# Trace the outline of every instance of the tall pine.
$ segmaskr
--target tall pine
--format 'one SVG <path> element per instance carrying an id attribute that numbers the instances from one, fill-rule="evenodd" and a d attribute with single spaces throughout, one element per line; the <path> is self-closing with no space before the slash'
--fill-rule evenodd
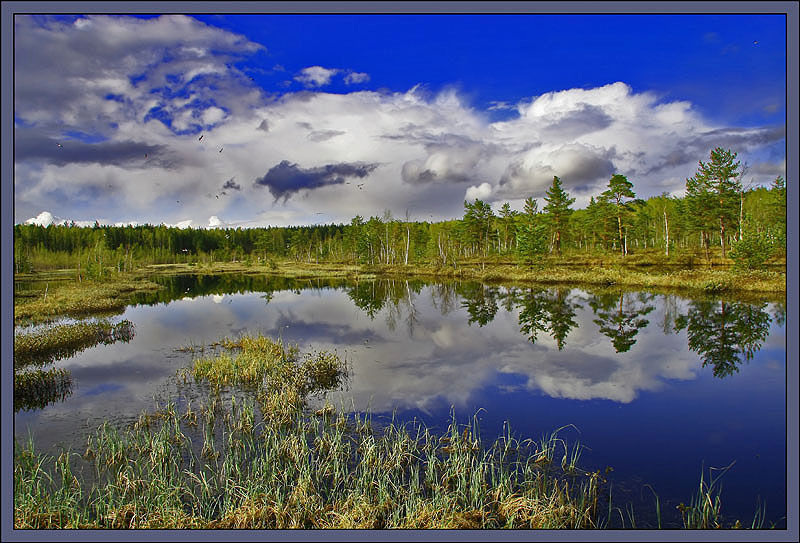
<path id="1" fill-rule="evenodd" d="M 563 231 L 565 230 L 572 210 L 570 206 L 575 200 L 575 198 L 569 198 L 568 194 L 562 187 L 560 178 L 554 175 L 552 187 L 547 191 L 544 199 L 547 203 L 543 210 L 546 214 L 552 231 L 555 237 L 555 247 L 558 255 L 561 256 L 561 240 Z"/>
<path id="2" fill-rule="evenodd" d="M 623 257 L 627 254 L 627 244 L 623 232 L 623 217 L 627 211 L 625 198 L 635 198 L 635 194 L 632 189 L 633 185 L 624 175 L 616 174 L 610 178 L 608 185 L 608 189 L 600 195 L 607 201 L 615 204 L 620 248 Z"/>
<path id="3" fill-rule="evenodd" d="M 726 233 L 736 223 L 739 207 L 739 195 L 741 191 L 741 183 L 739 177 L 740 162 L 736 161 L 737 153 L 717 147 L 711 151 L 709 163 L 699 162 L 697 173 L 686 181 L 686 200 L 694 222 L 703 231 L 707 257 L 708 259 L 709 232 L 719 227 L 723 259 L 726 255 Z"/>

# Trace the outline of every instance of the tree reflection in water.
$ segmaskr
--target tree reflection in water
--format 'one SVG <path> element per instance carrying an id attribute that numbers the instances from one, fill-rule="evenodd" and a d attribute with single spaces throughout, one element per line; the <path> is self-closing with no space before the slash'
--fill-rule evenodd
<path id="1" fill-rule="evenodd" d="M 615 292 L 617 293 L 592 294 L 588 302 L 594 313 L 598 318 L 593 321 L 599 326 L 602 333 L 610 338 L 617 353 L 626 352 L 635 344 L 638 331 L 648 325 L 649 321 L 643 317 L 654 310 L 655 306 L 649 303 L 654 299 L 653 295 L 645 293 Z"/>
<path id="2" fill-rule="evenodd" d="M 460 306 L 466 309 L 470 316 L 468 323 L 470 324 L 477 322 L 481 327 L 487 324 L 493 320 L 498 310 L 498 288 L 482 285 L 478 283 L 464 283 L 457 288 L 457 292 L 462 296 L 463 300 Z"/>
<path id="3" fill-rule="evenodd" d="M 549 332 L 551 336 L 556 342 L 558 350 L 562 350 L 565 346 L 565 340 L 569 333 L 577 324 L 574 319 L 577 309 L 581 307 L 569 297 L 571 290 L 566 288 L 542 289 L 530 288 L 522 292 L 517 298 L 520 310 L 519 317 L 520 329 L 533 344 L 537 341 L 539 331 Z"/>
<path id="4" fill-rule="evenodd" d="M 675 321 L 675 331 L 687 330 L 689 348 L 702 356 L 703 367 L 710 364 L 713 368 L 713 375 L 720 378 L 728 376 L 739 371 L 739 365 L 744 361 L 750 361 L 758 350 L 768 334 L 771 318 L 765 309 L 767 304 L 756 305 L 732 302 L 707 300 L 690 302 L 688 314 L 678 316 Z"/>

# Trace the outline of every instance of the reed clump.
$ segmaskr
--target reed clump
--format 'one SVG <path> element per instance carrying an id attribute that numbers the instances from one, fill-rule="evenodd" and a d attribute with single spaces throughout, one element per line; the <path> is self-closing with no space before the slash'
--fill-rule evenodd
<path id="1" fill-rule="evenodd" d="M 225 416 L 209 416 L 223 406 L 205 410 L 196 436 L 180 422 L 186 419 L 171 403 L 157 417 L 143 416 L 142 422 L 122 432 L 104 424 L 88 440 L 84 454 L 63 453 L 57 458 L 36 453 L 32 443 L 15 445 L 15 528 L 167 528 L 242 529 L 415 528 L 596 528 L 602 476 L 576 468 L 571 474 L 558 469 L 559 439 L 555 433 L 545 443 L 521 442 L 507 434 L 486 447 L 479 435 L 476 422 L 461 426 L 454 417 L 445 435 L 439 436 L 420 425 L 390 425 L 379 435 L 369 422 L 369 415 L 350 415 L 341 410 L 322 418 L 298 414 L 290 425 L 278 425 L 259 419 L 253 400 L 232 401 Z M 548 462 L 535 460 L 547 456 Z"/>
<path id="2" fill-rule="evenodd" d="M 223 387 L 237 386 L 253 392 L 259 400 L 262 412 L 275 422 L 288 423 L 293 419 L 296 411 L 302 409 L 308 396 L 315 392 L 334 389 L 342 383 L 347 373 L 347 363 L 335 353 L 321 351 L 301 354 L 297 345 L 288 345 L 259 334 L 242 336 L 236 339 L 223 338 L 219 343 L 225 351 L 214 356 L 202 357 L 195 360 L 191 372 L 196 381 L 207 381 L 217 392 Z"/>

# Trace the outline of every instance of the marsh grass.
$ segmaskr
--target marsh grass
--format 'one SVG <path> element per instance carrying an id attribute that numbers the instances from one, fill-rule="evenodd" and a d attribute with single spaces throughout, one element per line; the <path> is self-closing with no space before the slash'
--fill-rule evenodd
<path id="1" fill-rule="evenodd" d="M 30 365 L 45 365 L 57 360 L 71 357 L 80 352 L 101 343 L 110 344 L 118 341 L 129 342 L 135 334 L 135 329 L 132 322 L 125 320 L 115 324 L 103 319 L 86 321 L 69 324 L 42 327 L 33 332 L 27 333 L 23 332 L 15 333 L 14 342 L 14 365 L 16 369 Z"/>
<path id="2" fill-rule="evenodd" d="M 303 408 L 307 397 L 313 392 L 336 389 L 347 376 L 347 363 L 334 353 L 323 351 L 301 354 L 297 345 L 288 345 L 280 340 L 274 340 L 262 335 L 249 335 L 234 339 L 225 337 L 219 342 L 224 352 L 195 360 L 191 372 L 195 380 L 208 382 L 217 392 L 223 387 L 238 386 L 254 392 L 260 403 L 262 412 L 271 420 L 286 423 L 292 421 L 297 411 Z"/>
<path id="3" fill-rule="evenodd" d="M 122 432 L 105 423 L 88 440 L 84 454 L 63 453 L 57 458 L 35 453 L 32 442 L 15 446 L 15 528 L 312 528 L 594 528 L 601 478 L 596 472 L 569 476 L 530 460 L 534 456 L 510 434 L 486 447 L 477 433 L 477 423 L 461 426 L 454 418 L 445 435 L 439 437 L 420 425 L 390 425 L 378 436 L 366 415 L 349 415 L 341 410 L 324 417 L 309 417 L 299 412 L 290 425 L 279 425 L 259 418 L 253 400 L 232 400 L 223 409 L 227 416 L 209 416 L 223 406 L 207 409 L 194 439 L 182 424 L 189 411 L 181 413 L 170 403 L 156 416 L 143 414 L 134 426 Z"/>
<path id="4" fill-rule="evenodd" d="M 515 438 L 507 425 L 496 441 L 484 443 L 476 418 L 464 425 L 453 415 L 446 431 L 439 434 L 418 423 L 389 423 L 378 433 L 369 414 L 347 413 L 342 407 L 315 417 L 298 409 L 290 424 L 277 424 L 259 415 L 258 404 L 252 397 L 232 398 L 226 401 L 214 396 L 209 403 L 181 411 L 171 401 L 153 413 L 143 413 L 134 425 L 123 431 L 105 423 L 89 437 L 83 454 L 65 452 L 52 456 L 36 453 L 32 441 L 14 446 L 14 526 L 18 529 L 86 528 L 251 529 L 592 529 L 609 527 L 611 514 L 618 514 L 624 527 L 637 527 L 633 506 L 613 507 L 610 487 L 600 471 L 588 471 L 577 465 L 581 445 L 567 443 L 561 427 L 537 440 Z M 689 506 L 682 506 L 683 528 L 702 529 L 722 527 L 719 476 L 706 481 L 701 474 L 700 485 Z M 752 528 L 762 528 L 763 516 L 757 513 Z"/>
<path id="5" fill-rule="evenodd" d="M 341 278 L 367 280 L 379 277 L 394 276 L 457 280 L 473 280 L 488 283 L 508 283 L 554 285 L 567 283 L 586 286 L 620 286 L 682 292 L 725 293 L 763 293 L 786 294 L 785 263 L 778 263 L 766 270 L 734 270 L 728 261 L 714 259 L 709 263 L 691 254 L 668 258 L 651 252 L 643 252 L 624 257 L 609 255 L 573 255 L 560 258 L 546 257 L 533 268 L 511 261 L 494 259 L 484 262 L 467 260 L 452 266 L 437 266 L 426 264 L 383 266 L 373 266 L 336 263 L 313 263 L 279 262 L 274 269 L 242 263 L 222 263 L 200 270 L 184 264 L 163 266 L 154 269 L 163 274 L 233 273 L 273 275 L 294 279 L 315 278 Z"/>
<path id="6" fill-rule="evenodd" d="M 29 294 L 14 300 L 14 324 L 51 322 L 57 318 L 65 315 L 78 317 L 88 315 L 114 315 L 122 312 L 135 293 L 155 290 L 162 288 L 155 283 L 135 275 L 122 274 L 106 281 L 62 281 L 55 284 L 50 284 L 47 292 L 42 291 L 33 295 Z"/>
<path id="7" fill-rule="evenodd" d="M 48 405 L 65 399 L 72 394 L 73 380 L 70 372 L 64 368 L 38 369 L 31 369 L 31 366 L 43 367 L 61 359 L 73 356 L 77 353 L 100 343 L 107 344 L 119 341 L 128 342 L 134 335 L 134 325 L 129 321 L 123 320 L 115 325 L 103 319 L 55 326 L 44 326 L 32 332 L 16 332 L 14 339 L 14 411 L 40 409 Z"/>

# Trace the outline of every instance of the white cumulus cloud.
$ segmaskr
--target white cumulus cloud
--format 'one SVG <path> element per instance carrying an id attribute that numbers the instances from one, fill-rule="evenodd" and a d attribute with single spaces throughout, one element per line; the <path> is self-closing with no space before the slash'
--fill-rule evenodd
<path id="1" fill-rule="evenodd" d="M 335 69 L 331 69 L 318 66 L 313 66 L 302 69 L 300 73 L 293 78 L 307 87 L 319 87 L 327 85 L 331 82 L 332 77 L 341 70 Z"/>

